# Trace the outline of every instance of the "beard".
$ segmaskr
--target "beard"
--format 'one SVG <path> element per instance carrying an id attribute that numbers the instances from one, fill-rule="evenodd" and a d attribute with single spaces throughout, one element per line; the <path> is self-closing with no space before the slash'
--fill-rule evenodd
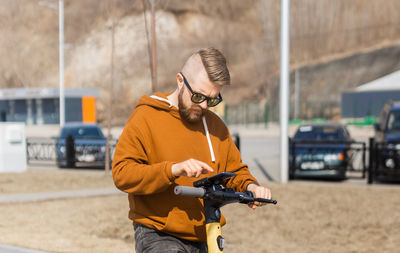
<path id="1" fill-rule="evenodd" d="M 203 115 L 203 109 L 198 105 L 187 106 L 184 104 L 183 97 L 183 93 L 184 89 L 183 89 L 179 92 L 178 99 L 178 107 L 180 116 L 185 120 L 191 123 L 196 123 L 200 121 Z"/>

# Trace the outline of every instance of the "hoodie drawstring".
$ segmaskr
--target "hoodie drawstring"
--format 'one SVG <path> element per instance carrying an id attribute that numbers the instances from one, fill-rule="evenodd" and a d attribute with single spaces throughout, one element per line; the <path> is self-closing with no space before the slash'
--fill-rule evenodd
<path id="1" fill-rule="evenodd" d="M 170 108 L 173 106 L 171 101 L 169 101 L 169 100 L 155 95 L 151 95 L 150 97 L 155 99 L 158 100 L 163 101 L 168 103 Z"/>
<path id="2" fill-rule="evenodd" d="M 211 141 L 207 125 L 206 121 L 205 116 L 202 117 L 203 125 L 205 130 L 208 143 L 211 157 L 212 162 L 214 163 L 215 161 L 215 157 Z"/>

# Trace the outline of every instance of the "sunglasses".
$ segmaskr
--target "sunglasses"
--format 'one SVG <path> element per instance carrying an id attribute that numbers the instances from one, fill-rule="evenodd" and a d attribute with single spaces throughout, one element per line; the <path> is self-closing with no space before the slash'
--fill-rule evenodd
<path id="1" fill-rule="evenodd" d="M 194 92 L 183 74 L 180 71 L 180 73 L 182 76 L 185 84 L 187 88 L 188 88 L 192 95 L 191 97 L 191 101 L 194 103 L 199 104 L 206 100 L 207 100 L 207 106 L 209 107 L 213 107 L 217 105 L 221 102 L 223 101 L 222 97 L 220 93 L 219 92 L 218 97 L 214 98 L 209 97 L 204 95 L 200 93 Z"/>

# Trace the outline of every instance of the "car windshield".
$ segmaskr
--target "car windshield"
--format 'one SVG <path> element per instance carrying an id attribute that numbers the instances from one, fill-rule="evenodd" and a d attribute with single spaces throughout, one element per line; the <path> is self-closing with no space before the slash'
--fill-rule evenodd
<path id="1" fill-rule="evenodd" d="M 60 136 L 61 138 L 65 138 L 69 136 L 70 135 L 75 138 L 104 138 L 103 134 L 99 128 L 95 126 L 82 126 L 78 127 L 67 127 L 63 128 L 63 129 Z"/>
<path id="2" fill-rule="evenodd" d="M 346 140 L 345 136 L 344 131 L 341 127 L 337 126 L 313 126 L 309 125 L 307 126 L 301 126 L 297 131 L 294 137 L 295 140 L 337 140 L 342 141 Z"/>
<path id="3" fill-rule="evenodd" d="M 400 110 L 398 111 L 393 111 L 389 114 L 387 126 L 387 130 L 391 132 L 398 131 L 400 131 Z"/>

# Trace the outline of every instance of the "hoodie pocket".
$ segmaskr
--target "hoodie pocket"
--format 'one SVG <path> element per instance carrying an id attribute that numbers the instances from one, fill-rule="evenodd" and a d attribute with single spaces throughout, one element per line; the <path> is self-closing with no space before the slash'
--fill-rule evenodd
<path id="1" fill-rule="evenodd" d="M 173 209 L 168 215 L 166 223 L 164 227 L 161 231 L 169 233 L 179 234 L 198 237 L 203 233 L 205 233 L 205 223 L 204 215 L 200 211 L 196 209 L 183 210 L 177 209 Z"/>

